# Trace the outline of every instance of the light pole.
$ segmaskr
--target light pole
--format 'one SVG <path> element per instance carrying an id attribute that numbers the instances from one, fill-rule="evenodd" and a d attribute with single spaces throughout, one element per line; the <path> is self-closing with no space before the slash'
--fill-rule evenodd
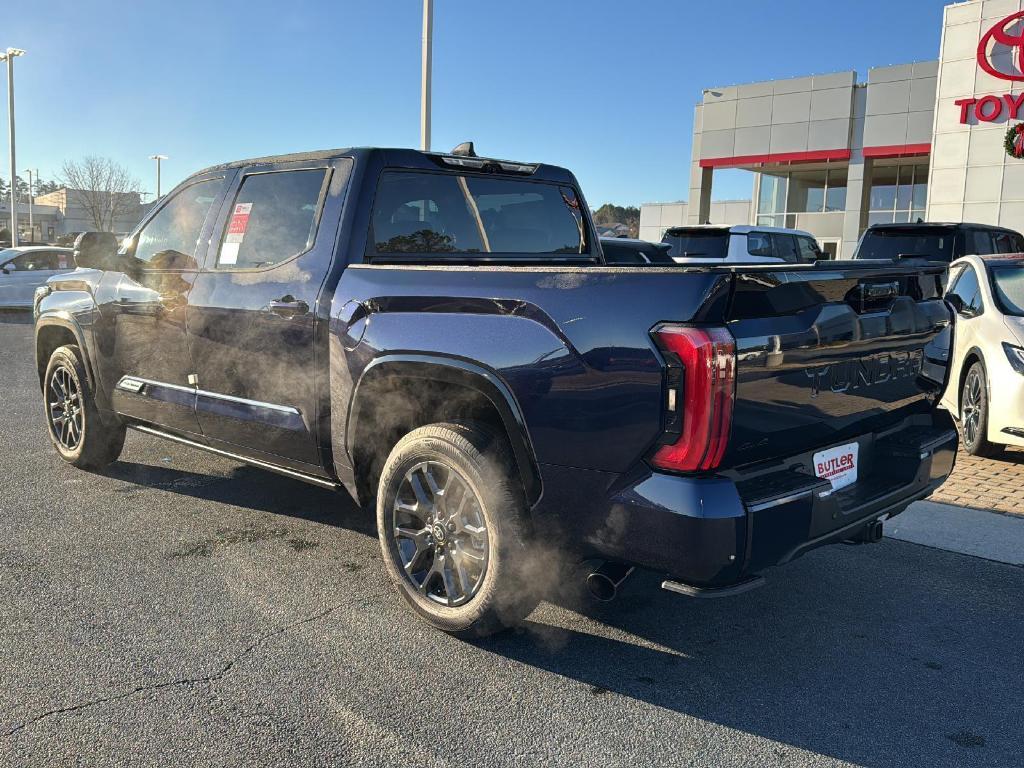
<path id="1" fill-rule="evenodd" d="M 29 217 L 30 243 L 34 240 L 33 204 L 33 169 L 26 169 L 25 171 L 28 176 L 28 211 Z M 35 178 L 38 179 L 38 171 L 35 171 Z"/>
<path id="2" fill-rule="evenodd" d="M 167 156 L 159 154 L 149 156 L 149 159 L 156 160 L 156 194 L 155 201 L 159 200 L 161 193 L 161 162 L 169 158 Z"/>
<path id="3" fill-rule="evenodd" d="M 423 0 L 422 53 L 421 88 L 421 150 L 429 152 L 431 141 L 431 80 L 432 58 L 432 32 L 433 0 Z"/>
<path id="4" fill-rule="evenodd" d="M 9 143 L 11 180 L 10 200 L 11 204 L 11 246 L 15 248 L 18 244 L 17 214 L 16 207 L 16 171 L 14 94 L 13 59 L 24 54 L 25 50 L 8 47 L 5 52 L 0 52 L 0 61 L 6 61 L 8 72 Z"/>

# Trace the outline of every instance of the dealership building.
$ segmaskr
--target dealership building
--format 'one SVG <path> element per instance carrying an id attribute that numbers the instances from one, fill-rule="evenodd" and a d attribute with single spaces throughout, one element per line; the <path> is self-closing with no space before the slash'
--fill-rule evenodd
<path id="1" fill-rule="evenodd" d="M 967 221 L 1024 229 L 1024 158 L 1013 157 L 1004 146 L 1008 130 L 1024 121 L 1024 0 L 974 0 L 945 7 L 937 60 L 871 68 L 864 82 L 852 71 L 706 89 L 695 110 L 688 202 L 646 204 L 641 207 L 640 237 L 659 241 L 668 227 L 708 223 L 783 226 L 811 231 L 831 257 L 850 258 L 865 227 L 880 222 Z M 718 169 L 744 169 L 753 172 L 752 200 L 712 203 L 715 173 Z M 1024 132 L 1018 146 L 1024 155 Z"/>

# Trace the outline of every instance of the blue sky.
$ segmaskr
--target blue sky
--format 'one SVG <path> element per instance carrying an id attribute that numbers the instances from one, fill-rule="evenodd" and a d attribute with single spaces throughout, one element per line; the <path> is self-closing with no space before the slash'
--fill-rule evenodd
<path id="1" fill-rule="evenodd" d="M 130 168 L 147 191 L 156 188 L 151 153 L 165 153 L 164 189 L 207 164 L 264 154 L 356 145 L 418 146 L 421 0 L 359 0 L 208 2 L 97 2 L 93 0 L 12 0 L 3 16 L 0 47 L 16 46 L 29 52 L 16 63 L 19 168 L 39 168 L 44 179 L 57 175 L 64 160 L 91 154 L 107 156 Z M 446 150 L 469 138 L 483 155 L 567 165 L 578 175 L 590 205 L 685 199 L 693 108 L 704 87 L 854 69 L 864 77 L 869 66 L 937 58 L 943 0 L 833 0 L 827 3 L 790 0 L 637 0 L 627 3 L 604 0 L 435 0 L 433 148 Z M 715 198 L 750 197 L 750 174 L 736 171 L 716 175 Z M 4 153 L 0 172 L 9 178 L 5 130 L 0 130 Z M 0 109 L 6 127 L 6 88 Z"/>

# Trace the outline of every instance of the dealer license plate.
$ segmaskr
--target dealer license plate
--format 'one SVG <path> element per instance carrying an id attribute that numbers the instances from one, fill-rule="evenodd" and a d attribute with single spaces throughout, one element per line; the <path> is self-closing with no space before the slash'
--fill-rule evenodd
<path id="1" fill-rule="evenodd" d="M 855 442 L 815 453 L 813 457 L 814 470 L 817 477 L 829 480 L 834 491 L 855 483 L 858 475 L 858 454 L 859 444 Z"/>

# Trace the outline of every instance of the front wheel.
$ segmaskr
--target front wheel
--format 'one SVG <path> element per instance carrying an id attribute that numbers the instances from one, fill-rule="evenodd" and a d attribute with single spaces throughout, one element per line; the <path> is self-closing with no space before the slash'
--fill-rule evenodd
<path id="1" fill-rule="evenodd" d="M 521 487 L 515 481 L 514 465 L 504 438 L 484 425 L 472 423 L 441 423 L 418 428 L 400 440 L 386 460 L 378 490 L 377 525 L 385 566 L 396 587 L 415 613 L 434 627 L 460 637 L 481 637 L 515 625 L 539 603 L 537 551 L 530 546 L 528 520 Z"/>
<path id="2" fill-rule="evenodd" d="M 43 392 L 46 420 L 51 441 L 61 458 L 76 467 L 93 470 L 101 469 L 119 458 L 125 439 L 125 427 L 110 416 L 106 416 L 97 408 L 77 346 L 67 345 L 57 348 L 51 355 L 44 378 Z"/>
<path id="3" fill-rule="evenodd" d="M 961 428 L 964 447 L 969 454 L 984 457 L 995 457 L 1002 453 L 1003 446 L 991 443 L 988 439 L 989 402 L 985 368 L 979 360 L 971 366 L 965 379 L 961 399 Z"/>

